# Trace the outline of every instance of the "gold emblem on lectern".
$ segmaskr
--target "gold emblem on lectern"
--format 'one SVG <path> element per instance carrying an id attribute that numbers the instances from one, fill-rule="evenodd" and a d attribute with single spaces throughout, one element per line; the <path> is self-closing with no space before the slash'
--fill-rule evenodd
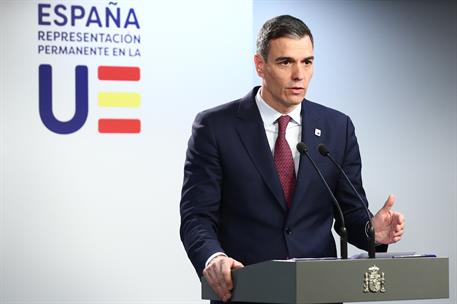
<path id="1" fill-rule="evenodd" d="M 364 275 L 363 292 L 366 293 L 370 292 L 372 293 L 376 293 L 380 292 L 383 293 L 386 291 L 385 288 L 385 279 L 384 274 L 383 272 L 379 272 L 379 268 L 375 265 L 374 265 L 370 267 L 369 267 L 367 272 Z"/>

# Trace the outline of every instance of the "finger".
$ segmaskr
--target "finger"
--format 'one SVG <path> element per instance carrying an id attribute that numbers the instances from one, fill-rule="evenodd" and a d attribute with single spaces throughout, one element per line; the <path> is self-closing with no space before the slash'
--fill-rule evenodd
<path id="1" fill-rule="evenodd" d="M 395 232 L 401 232 L 399 231 L 403 232 L 404 230 L 404 226 L 402 225 L 397 225 L 395 228 Z"/>
<path id="2" fill-rule="evenodd" d="M 400 231 L 396 231 L 392 234 L 394 238 L 395 237 L 402 236 L 404 232 L 402 231 L 404 230 L 398 230 Z"/>
<path id="3" fill-rule="evenodd" d="M 235 269 L 243 268 L 244 266 L 243 264 L 238 261 L 234 260 L 233 259 L 234 264 L 233 262 L 232 268 Z"/>
<path id="4" fill-rule="evenodd" d="M 397 223 L 393 225 L 392 226 L 395 231 L 398 231 L 404 229 L 404 225 L 402 224 Z"/>
<path id="5" fill-rule="evenodd" d="M 219 261 L 218 262 L 216 266 L 214 274 L 215 274 L 216 278 L 217 281 L 221 289 L 221 292 L 224 294 L 228 292 L 228 289 L 225 280 L 225 278 L 223 273 L 225 258 L 223 260 Z"/>
<path id="6" fill-rule="evenodd" d="M 387 199 L 383 207 L 381 208 L 385 210 L 385 211 L 389 211 L 392 207 L 394 204 L 396 199 L 395 196 L 396 195 L 390 194 Z"/>
<path id="7" fill-rule="evenodd" d="M 223 285 L 224 289 L 224 294 L 222 298 L 224 302 L 229 300 L 232 296 L 231 291 L 233 287 L 233 285 L 231 275 L 231 271 L 232 259 L 230 258 L 226 258 L 222 264 L 221 262 L 221 266 L 219 274 L 221 276 L 220 279 Z"/>
<path id="8" fill-rule="evenodd" d="M 225 287 L 227 290 L 227 292 L 231 290 L 233 287 L 231 275 L 231 270 L 233 262 L 233 259 L 227 259 L 221 265 L 220 273 L 221 275 L 221 279 L 223 280 Z"/>
<path id="9" fill-rule="evenodd" d="M 405 220 L 403 215 L 402 214 L 398 212 L 394 212 L 393 215 L 393 220 L 394 226 L 396 230 L 403 229 L 404 229 L 405 224 Z"/>
<path id="10" fill-rule="evenodd" d="M 215 291 L 222 300 L 226 293 L 226 289 L 224 288 L 223 284 L 219 278 L 218 273 L 217 271 L 212 273 L 212 286 Z"/>
<path id="11" fill-rule="evenodd" d="M 403 231 L 404 229 L 404 225 L 396 225 L 395 227 L 395 231 Z"/>
<path id="12" fill-rule="evenodd" d="M 223 298 L 225 294 L 219 281 L 217 278 L 217 275 L 214 269 L 215 269 L 215 265 L 211 265 L 213 266 L 204 270 L 204 275 L 212 289 L 213 289 L 220 299 L 224 299 Z"/>
<path id="13" fill-rule="evenodd" d="M 394 237 L 393 240 L 395 243 L 401 240 L 401 236 L 396 236 L 398 237 Z"/>

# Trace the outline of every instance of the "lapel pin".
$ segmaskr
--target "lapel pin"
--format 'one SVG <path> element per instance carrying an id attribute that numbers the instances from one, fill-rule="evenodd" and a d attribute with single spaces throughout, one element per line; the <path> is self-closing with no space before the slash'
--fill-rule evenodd
<path id="1" fill-rule="evenodd" d="M 321 130 L 316 128 L 315 131 L 315 135 L 319 137 L 321 136 Z"/>

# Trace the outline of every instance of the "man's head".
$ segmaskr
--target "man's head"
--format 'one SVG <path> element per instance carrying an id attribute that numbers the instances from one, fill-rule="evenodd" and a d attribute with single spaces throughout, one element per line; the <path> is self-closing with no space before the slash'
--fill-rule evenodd
<path id="1" fill-rule="evenodd" d="M 265 22 L 260 31 L 258 35 L 256 44 L 257 48 L 257 53 L 261 55 L 266 62 L 267 59 L 270 45 L 270 41 L 279 38 L 286 37 L 294 39 L 298 39 L 302 38 L 306 36 L 310 37 L 311 42 L 313 45 L 313 38 L 312 34 L 310 30 L 304 22 L 299 19 L 289 15 L 282 15 L 273 18 Z"/>
<path id="2" fill-rule="evenodd" d="M 303 100 L 310 80 L 313 72 L 313 40 L 312 35 L 308 27 L 300 20 L 292 16 L 284 15 L 269 20 L 265 23 L 259 33 L 257 41 L 257 52 L 254 59 L 258 75 L 263 79 L 261 95 L 264 100 L 271 106 L 281 113 L 288 113 L 294 109 Z"/>

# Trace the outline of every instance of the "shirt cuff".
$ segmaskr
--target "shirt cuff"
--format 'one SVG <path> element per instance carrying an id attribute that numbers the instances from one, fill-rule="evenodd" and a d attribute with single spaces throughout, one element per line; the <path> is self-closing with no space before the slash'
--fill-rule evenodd
<path id="1" fill-rule="evenodd" d="M 227 256 L 225 253 L 221 252 L 217 252 L 213 254 L 207 259 L 207 260 L 205 264 L 205 268 L 207 267 L 211 260 L 218 256 L 224 256 L 228 257 Z"/>

